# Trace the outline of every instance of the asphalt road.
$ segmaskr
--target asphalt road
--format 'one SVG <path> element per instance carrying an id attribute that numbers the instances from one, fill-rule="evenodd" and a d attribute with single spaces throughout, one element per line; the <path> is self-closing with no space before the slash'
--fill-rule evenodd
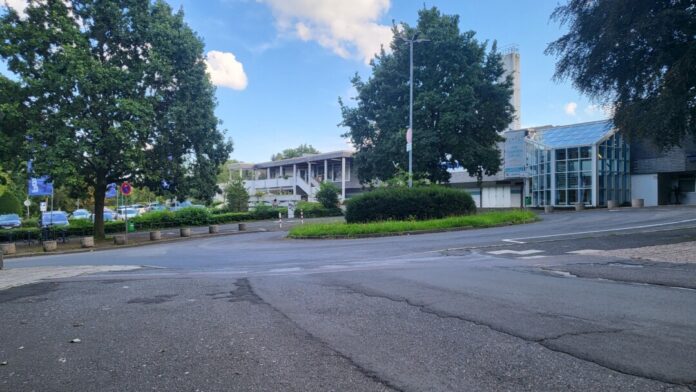
<path id="1" fill-rule="evenodd" d="M 369 391 L 378 390 L 535 391 L 541 390 L 696 391 L 696 267 L 692 265 L 645 262 L 568 254 L 581 249 L 613 249 L 696 240 L 696 208 L 668 208 L 550 214 L 540 223 L 481 230 L 355 240 L 307 241 L 286 240 L 282 232 L 255 233 L 101 252 L 6 260 L 6 268 L 69 265 L 146 265 L 135 272 L 102 274 L 47 282 L 0 291 L 0 364 L 0 390 L 110 390 L 223 391 L 228 390 Z"/>

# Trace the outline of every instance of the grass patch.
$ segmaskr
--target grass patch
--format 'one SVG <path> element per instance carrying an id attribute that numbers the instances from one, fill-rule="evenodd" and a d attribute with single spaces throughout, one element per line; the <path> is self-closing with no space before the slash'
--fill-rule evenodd
<path id="1" fill-rule="evenodd" d="M 529 223 L 538 220 L 537 215 L 531 211 L 519 210 L 491 212 L 473 215 L 460 216 L 429 220 L 417 221 L 389 221 L 365 223 L 343 223 L 309 224 L 296 226 L 290 229 L 289 237 L 294 238 L 352 238 L 377 235 L 387 235 L 413 233 L 417 232 L 490 227 L 515 224 Z"/>

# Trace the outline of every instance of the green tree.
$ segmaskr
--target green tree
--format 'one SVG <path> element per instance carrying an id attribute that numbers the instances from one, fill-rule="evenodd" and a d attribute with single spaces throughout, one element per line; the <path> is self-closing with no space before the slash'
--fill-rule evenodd
<path id="1" fill-rule="evenodd" d="M 95 204 L 95 236 L 104 237 L 102 214 L 107 184 L 127 180 L 137 185 L 145 185 L 155 192 L 180 197 L 191 195 L 201 200 L 210 200 L 216 192 L 215 178 L 220 164 L 228 158 L 232 146 L 224 138 L 214 114 L 214 89 L 206 73 L 201 39 L 184 23 L 182 10 L 176 13 L 163 1 L 121 0 L 73 0 L 69 2 L 58 1 L 30 2 L 25 19 L 9 8 L 0 19 L 0 54 L 19 81 L 22 111 L 18 113 L 25 130 L 27 150 L 33 153 L 35 172 L 49 174 L 56 183 L 75 188 L 93 188 Z"/>
<path id="2" fill-rule="evenodd" d="M 319 154 L 320 152 L 312 146 L 308 144 L 300 144 L 298 147 L 286 149 L 279 153 L 272 155 L 271 160 L 274 161 L 293 158 L 300 157 L 307 154 Z"/>
<path id="3" fill-rule="evenodd" d="M 324 181 L 320 185 L 320 189 L 316 194 L 316 198 L 323 207 L 327 209 L 333 209 L 337 208 L 339 200 L 338 195 L 339 190 L 336 186 L 329 182 Z"/>
<path id="4" fill-rule="evenodd" d="M 571 0 L 555 9 L 551 17 L 562 25 L 568 25 L 570 31 L 547 46 L 546 53 L 557 56 L 555 80 L 570 79 L 579 90 L 599 102 L 613 108 L 613 120 L 615 125 L 629 136 L 647 137 L 663 148 L 680 145 L 686 135 L 696 135 L 696 38 L 696 20 L 693 1 L 618 0 L 610 1 Z"/>
<path id="5" fill-rule="evenodd" d="M 0 197 L 0 214 L 10 214 L 8 213 L 17 214 L 22 214 L 22 205 L 20 201 L 13 193 L 9 192 L 4 192 Z"/>
<path id="6" fill-rule="evenodd" d="M 407 167 L 406 136 L 409 114 L 409 48 L 399 36 L 413 37 L 417 33 L 430 41 L 416 44 L 414 51 L 414 115 L 413 150 L 414 172 L 419 173 L 434 182 L 447 182 L 450 176 L 446 165 L 457 165 L 466 169 L 473 175 L 480 165 L 489 174 L 497 173 L 500 166 L 500 155 L 496 145 L 502 138 L 497 134 L 510 124 L 514 110 L 509 101 L 512 91 L 510 78 L 503 78 L 504 70 L 495 44 L 487 51 L 487 44 L 477 42 L 474 32 L 460 32 L 458 15 L 442 15 L 437 8 L 419 10 L 418 26 L 412 27 L 402 22 L 401 29 L 394 26 L 395 37 L 391 44 L 391 52 L 382 51 L 372 62 L 372 76 L 365 82 L 357 75 L 351 80 L 357 92 L 357 106 L 349 107 L 340 100 L 343 118 L 342 125 L 350 129 L 345 135 L 350 138 L 357 150 L 355 160 L 361 181 L 366 182 L 376 179 L 385 180 L 395 175 L 395 167 Z"/>
<path id="7" fill-rule="evenodd" d="M 228 209 L 233 212 L 243 212 L 248 210 L 249 195 L 247 191 L 241 178 L 237 178 L 230 183 L 225 190 L 227 205 Z"/>

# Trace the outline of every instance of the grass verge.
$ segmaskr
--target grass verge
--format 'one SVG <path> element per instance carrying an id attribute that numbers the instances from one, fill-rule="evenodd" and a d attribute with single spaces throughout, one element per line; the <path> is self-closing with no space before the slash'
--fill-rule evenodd
<path id="1" fill-rule="evenodd" d="M 419 221 L 388 221 L 368 223 L 342 223 L 310 224 L 292 227 L 288 236 L 292 238 L 352 238 L 385 235 L 392 235 L 460 229 L 482 228 L 507 225 L 529 223 L 538 220 L 537 215 L 530 211 L 518 210 L 491 212 L 473 215 L 451 217 L 447 218 Z"/>

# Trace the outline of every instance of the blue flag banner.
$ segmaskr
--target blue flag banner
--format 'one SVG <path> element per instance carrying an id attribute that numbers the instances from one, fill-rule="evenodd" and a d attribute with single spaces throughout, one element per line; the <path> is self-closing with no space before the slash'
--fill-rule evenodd
<path id="1" fill-rule="evenodd" d="M 105 196 L 107 198 L 113 198 L 117 196 L 117 184 L 113 183 L 107 185 L 107 190 Z"/>
<path id="2" fill-rule="evenodd" d="M 30 178 L 28 182 L 28 196 L 49 196 L 53 194 L 53 182 L 48 182 L 49 180 L 48 176 L 45 176 L 37 178 Z"/>

